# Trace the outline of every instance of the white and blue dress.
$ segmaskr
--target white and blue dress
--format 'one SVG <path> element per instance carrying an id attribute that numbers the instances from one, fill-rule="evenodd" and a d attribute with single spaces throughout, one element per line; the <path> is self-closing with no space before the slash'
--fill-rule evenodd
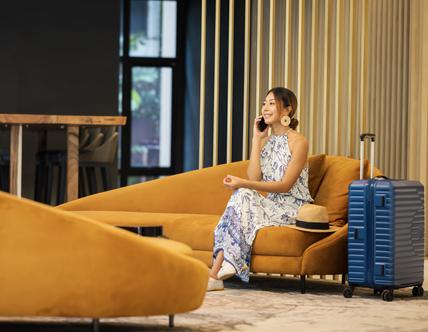
<path id="1" fill-rule="evenodd" d="M 249 281 L 250 264 L 252 245 L 258 230 L 268 226 L 283 226 L 295 223 L 294 218 L 297 213 L 298 208 L 304 204 L 313 202 L 308 189 L 308 168 L 305 167 L 291 189 L 286 193 L 270 193 L 265 197 L 255 190 L 243 188 L 234 191 L 214 232 L 214 246 L 213 253 L 214 259 L 219 251 L 223 250 L 225 260 L 231 263 L 235 268 L 240 279 L 245 282 Z M 260 158 L 260 163 L 262 174 L 262 181 L 281 181 L 291 157 L 287 135 L 271 135 L 261 151 Z"/>

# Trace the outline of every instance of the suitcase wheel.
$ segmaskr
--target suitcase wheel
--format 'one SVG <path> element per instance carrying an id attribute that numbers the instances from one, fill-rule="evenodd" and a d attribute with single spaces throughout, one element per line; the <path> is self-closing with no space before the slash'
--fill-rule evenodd
<path id="1" fill-rule="evenodd" d="M 381 290 L 377 289 L 373 289 L 373 295 L 376 296 L 381 296 Z"/>
<path id="2" fill-rule="evenodd" d="M 346 287 L 343 291 L 343 296 L 346 298 L 352 298 L 353 294 L 353 288 L 349 287 Z"/>
<path id="3" fill-rule="evenodd" d="M 418 296 L 420 297 L 424 295 L 424 290 L 422 286 L 414 286 L 412 290 L 412 294 L 414 297 Z"/>
<path id="4" fill-rule="evenodd" d="M 391 289 L 386 289 L 382 291 L 381 296 L 384 301 L 388 301 L 389 302 L 393 301 L 394 297 L 393 294 L 393 290 Z"/>

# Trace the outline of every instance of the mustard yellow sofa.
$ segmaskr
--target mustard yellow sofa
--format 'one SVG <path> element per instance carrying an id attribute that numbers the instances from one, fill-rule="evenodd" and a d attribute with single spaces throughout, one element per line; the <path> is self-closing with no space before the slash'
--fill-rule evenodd
<path id="1" fill-rule="evenodd" d="M 72 211 L 79 216 L 91 218 L 111 225 L 133 227 L 163 225 L 164 235 L 171 239 L 187 244 L 194 250 L 192 255 L 211 267 L 212 259 L 213 232 L 231 194 L 221 183 L 226 173 L 246 178 L 247 160 L 189 172 L 122 188 L 90 196 L 67 203 L 58 207 L 63 210 Z M 316 203 L 327 207 L 331 224 L 342 227 L 335 234 L 310 233 L 284 227 L 267 227 L 258 232 L 253 247 L 251 265 L 251 272 L 291 274 L 301 276 L 301 290 L 305 293 L 305 275 L 345 274 L 347 270 L 347 227 L 346 223 L 348 186 L 351 181 L 359 178 L 359 160 L 336 156 L 317 155 L 309 158 L 310 176 L 309 181 L 310 191 Z M 365 174 L 369 167 L 365 162 Z"/>
<path id="2" fill-rule="evenodd" d="M 173 314 L 185 312 L 198 308 L 204 299 L 208 278 L 208 267 L 191 256 L 191 249 L 186 244 L 160 238 L 150 238 L 138 236 L 130 232 L 104 224 L 92 219 L 0 192 L 0 316 L 9 317 L 36 316 L 86 317 L 94 318 L 94 328 L 99 323 L 98 319 L 106 317 L 161 315 L 170 315 L 170 324 L 172 324 Z"/>

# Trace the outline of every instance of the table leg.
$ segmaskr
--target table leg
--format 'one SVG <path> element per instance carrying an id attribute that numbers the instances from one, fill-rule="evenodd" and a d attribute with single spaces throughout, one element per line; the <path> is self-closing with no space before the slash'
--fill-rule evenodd
<path id="1" fill-rule="evenodd" d="M 78 177 L 79 153 L 78 149 L 79 145 L 79 126 L 68 126 L 67 129 L 67 201 L 74 200 L 78 198 Z"/>
<path id="2" fill-rule="evenodd" d="M 10 193 L 17 195 L 19 197 L 21 197 L 22 183 L 22 125 L 11 125 L 10 132 Z"/>

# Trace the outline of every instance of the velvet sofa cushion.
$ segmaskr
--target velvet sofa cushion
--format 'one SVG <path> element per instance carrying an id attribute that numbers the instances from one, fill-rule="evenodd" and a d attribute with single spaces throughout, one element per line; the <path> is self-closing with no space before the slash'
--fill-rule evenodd
<path id="1" fill-rule="evenodd" d="M 309 156 L 308 161 L 309 175 L 308 184 L 310 193 L 312 198 L 316 196 L 324 176 L 326 170 L 326 166 L 325 162 L 326 154 L 320 154 L 318 155 Z"/>
<path id="2" fill-rule="evenodd" d="M 347 220 L 348 196 L 348 187 L 352 181 L 359 179 L 360 169 L 360 164 L 359 160 L 338 156 L 327 156 L 325 159 L 325 173 L 318 191 L 314 199 L 314 204 L 325 206 L 327 208 L 329 216 L 330 224 L 336 226 L 343 226 Z M 364 164 L 365 174 L 369 163 L 365 161 Z"/>
<path id="3" fill-rule="evenodd" d="M 126 212 L 117 211 L 74 211 L 73 213 L 115 226 L 126 226 L 130 227 L 145 226 L 155 226 L 162 225 L 164 234 L 167 238 L 187 244 L 194 250 L 211 251 L 213 247 L 213 232 L 220 218 L 219 215 L 185 214 L 165 213 Z M 308 246 L 331 234 L 305 232 L 285 227 L 267 227 L 260 230 L 257 235 L 253 247 L 253 255 L 283 256 L 296 257 L 300 257 Z"/>

